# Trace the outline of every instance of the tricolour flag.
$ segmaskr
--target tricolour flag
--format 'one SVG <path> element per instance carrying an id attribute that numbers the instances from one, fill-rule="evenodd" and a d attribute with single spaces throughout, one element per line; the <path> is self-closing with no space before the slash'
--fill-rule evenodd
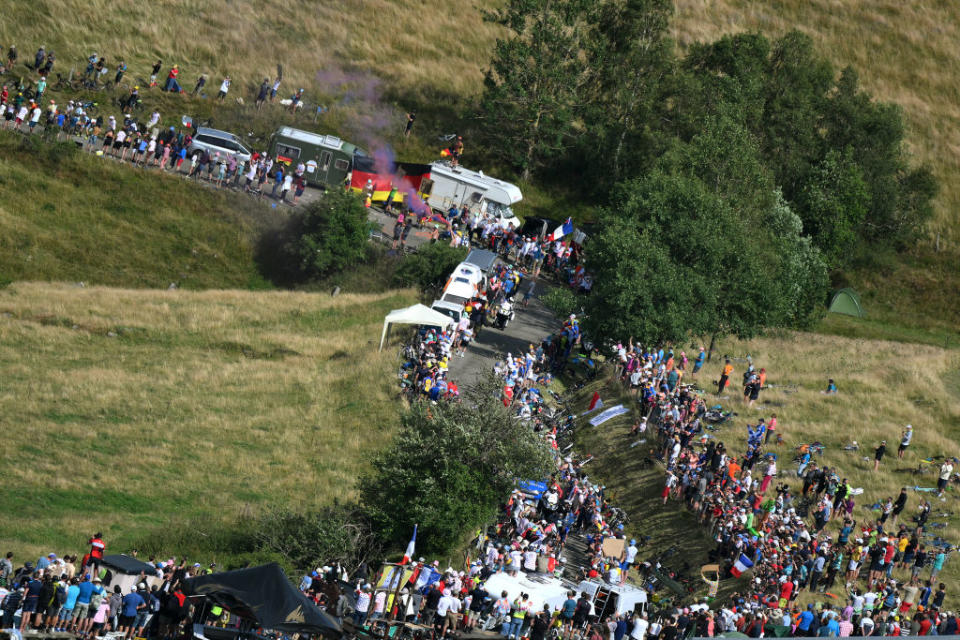
<path id="1" fill-rule="evenodd" d="M 417 525 L 415 524 L 413 535 L 406 548 L 401 564 L 405 564 L 409 563 L 412 559 L 414 555 L 415 551 L 415 545 L 417 530 Z"/>
<path id="2" fill-rule="evenodd" d="M 754 565 L 754 564 L 746 555 L 741 553 L 731 569 L 731 574 L 735 577 L 739 577 L 745 572 L 751 569 Z"/>
<path id="3" fill-rule="evenodd" d="M 551 241 L 555 241 L 573 232 L 574 228 L 571 218 L 568 217 L 564 223 L 556 228 L 551 234 L 547 236 L 547 240 Z"/>

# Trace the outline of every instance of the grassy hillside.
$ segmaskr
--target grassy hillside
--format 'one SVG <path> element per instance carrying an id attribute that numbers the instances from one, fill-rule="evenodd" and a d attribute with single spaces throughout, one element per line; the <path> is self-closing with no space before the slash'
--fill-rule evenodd
<path id="1" fill-rule="evenodd" d="M 346 5 L 325 0 L 299 8 L 274 0 L 163 0 L 147 3 L 100 0 L 93 4 L 76 0 L 43 0 L 13 8 L 0 26 L 0 45 L 17 44 L 22 61 L 28 61 L 41 44 L 57 51 L 59 72 L 80 67 L 93 50 L 113 61 L 122 56 L 130 66 L 129 78 L 145 78 L 157 57 L 164 59 L 163 76 L 170 64 L 179 63 L 184 86 L 190 89 L 200 73 L 211 74 L 207 89 L 213 95 L 225 73 L 234 77 L 233 93 L 250 101 L 257 84 L 265 77 L 274 78 L 277 63 L 284 65 L 284 95 L 302 85 L 310 102 L 332 106 L 330 127 L 340 129 L 344 114 L 385 92 L 384 108 L 364 115 L 355 123 L 396 132 L 405 108 L 440 109 L 477 92 L 499 28 L 482 20 L 481 9 L 495 6 L 498 0 L 473 0 L 429 6 L 409 0 L 362 0 Z M 782 0 L 773 3 L 756 0 L 677 0 L 673 32 L 681 46 L 732 32 L 759 30 L 773 37 L 793 27 L 808 33 L 838 65 L 854 64 L 867 88 L 879 98 L 900 103 L 907 117 L 910 141 L 917 159 L 930 165 L 941 180 L 942 189 L 932 230 L 955 244 L 960 242 L 960 115 L 956 78 L 960 65 L 956 42 L 960 36 L 960 4 L 945 2 Z M 430 118 L 424 114 L 417 126 L 432 132 Z"/>
<path id="2" fill-rule="evenodd" d="M 244 197 L 202 188 L 178 177 L 149 174 L 76 151 L 71 144 L 48 146 L 10 132 L 0 132 L 0 228 L 0 278 L 7 280 L 55 280 L 135 287 L 168 287 L 172 282 L 184 288 L 261 287 L 265 285 L 254 262 L 255 235 L 271 210 Z"/>
<path id="3" fill-rule="evenodd" d="M 77 551 L 91 531 L 104 530 L 119 551 L 155 526 L 196 517 L 231 518 L 273 507 L 310 507 L 348 496 L 365 460 L 389 438 L 395 406 L 394 351 L 376 352 L 383 314 L 415 301 L 414 291 L 338 296 L 298 293 L 148 291 L 19 282 L 0 291 L 0 410 L 6 424 L 2 462 L 6 472 L 0 507 L 7 516 L 0 525 L 0 548 L 26 553 Z"/>
<path id="4" fill-rule="evenodd" d="M 936 202 L 936 217 L 930 229 L 950 239 L 955 249 L 960 240 L 960 108 L 960 89 L 955 81 L 960 69 L 958 43 L 960 36 L 960 4 L 927 0 L 901 3 L 897 0 L 779 0 L 771 3 L 758 0 L 675 0 L 674 34 L 681 46 L 715 38 L 725 33 L 759 31 L 774 37 L 790 29 L 798 29 L 810 35 L 824 53 L 840 66 L 853 65 L 859 73 L 863 85 L 879 99 L 895 102 L 903 108 L 908 126 L 908 141 L 917 160 L 930 166 L 940 180 L 941 193 Z"/>
<path id="5" fill-rule="evenodd" d="M 855 339 L 806 333 L 794 333 L 744 342 L 726 341 L 719 345 L 719 352 L 735 358 L 734 382 L 739 381 L 749 354 L 757 366 L 766 368 L 771 389 L 761 393 L 758 405 L 749 410 L 742 403 L 741 388 L 731 383 L 731 392 L 718 400 L 714 394 L 722 358 L 706 365 L 698 381 L 707 391 L 707 401 L 738 412 L 738 417 L 710 434 L 726 444 L 731 451 L 743 454 L 746 443 L 746 424 L 777 413 L 784 446 L 769 448 L 779 455 L 781 478 L 798 487 L 793 460 L 795 445 L 820 440 L 826 445 L 826 452 L 815 461 L 838 469 L 856 487 L 863 487 L 866 493 L 858 498 L 855 516 L 859 523 L 871 517 L 870 505 L 898 494 L 900 487 L 935 487 L 937 478 L 931 465 L 919 464 L 927 456 L 960 456 L 960 350 L 876 340 Z M 615 501 L 633 517 L 632 533 L 654 536 L 650 548 L 643 552 L 651 555 L 683 539 L 683 553 L 670 562 L 698 569 L 712 543 L 705 534 L 690 540 L 689 532 L 696 520 L 676 504 L 664 509 L 659 498 L 665 476 L 662 467 L 642 465 L 653 441 L 631 448 L 630 428 L 635 412 L 596 427 L 582 426 L 577 433 L 577 450 L 597 456 L 590 473 L 613 493 Z M 888 441 L 888 452 L 894 452 L 903 426 L 909 423 L 916 429 L 913 443 L 903 462 L 888 454 L 877 474 L 872 471 L 873 450 L 882 438 Z M 597 381 L 578 392 L 576 408 L 585 407 L 593 391 L 599 389 L 606 406 L 629 401 L 616 383 Z M 944 501 L 932 500 L 934 512 L 959 512 L 960 490 L 953 484 Z M 948 528 L 932 530 L 956 545 L 960 540 L 956 527 L 960 517 L 930 517 L 931 522 L 948 522 Z M 921 498 L 931 499 L 931 494 L 910 491 L 907 512 L 913 514 Z M 950 560 L 943 577 L 960 581 L 960 563 Z M 822 396 L 828 376 L 834 378 L 841 392 L 836 396 Z M 855 453 L 843 448 L 856 440 L 862 449 Z M 839 526 L 835 521 L 826 530 L 833 535 Z M 912 473 L 920 466 L 926 469 L 922 476 Z M 951 607 L 958 602 L 954 594 L 949 603 Z"/>

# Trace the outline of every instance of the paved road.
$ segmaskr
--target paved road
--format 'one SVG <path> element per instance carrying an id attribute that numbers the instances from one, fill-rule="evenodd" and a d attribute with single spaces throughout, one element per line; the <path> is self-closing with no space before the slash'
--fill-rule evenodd
<path id="1" fill-rule="evenodd" d="M 537 285 L 534 296 L 527 307 L 523 307 L 521 303 L 517 302 L 515 318 L 504 331 L 489 326 L 483 327 L 478 337 L 471 343 L 464 358 L 453 358 L 450 364 L 450 377 L 465 389 L 470 387 L 492 370 L 494 363 L 507 353 L 517 354 L 526 352 L 530 344 L 536 345 L 549 334 L 557 330 L 558 324 L 552 312 L 540 302 L 539 296 L 548 290 L 549 285 L 541 280 Z M 525 293 L 529 285 L 529 280 L 523 280 L 517 298 L 522 299 L 521 293 Z"/>

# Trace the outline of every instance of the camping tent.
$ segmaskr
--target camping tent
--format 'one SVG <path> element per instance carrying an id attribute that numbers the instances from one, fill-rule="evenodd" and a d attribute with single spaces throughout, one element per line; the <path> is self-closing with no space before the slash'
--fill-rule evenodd
<path id="1" fill-rule="evenodd" d="M 853 290 L 849 288 L 845 288 L 837 291 L 832 298 L 828 310 L 830 312 L 839 313 L 849 315 L 856 317 L 863 317 L 864 315 L 858 294 Z"/>
<path id="2" fill-rule="evenodd" d="M 184 580 L 183 594 L 190 596 L 203 596 L 239 617 L 254 621 L 264 629 L 290 633 L 317 634 L 339 637 L 342 633 L 342 629 L 335 619 L 317 607 L 313 602 L 292 586 L 278 564 L 272 563 L 257 567 L 206 575 Z"/>
<path id="3" fill-rule="evenodd" d="M 453 320 L 449 317 L 422 304 L 418 303 L 410 307 L 391 311 L 385 318 L 380 345 L 380 350 L 382 350 L 390 325 L 395 324 L 407 324 L 433 326 L 444 328 L 453 323 Z"/>

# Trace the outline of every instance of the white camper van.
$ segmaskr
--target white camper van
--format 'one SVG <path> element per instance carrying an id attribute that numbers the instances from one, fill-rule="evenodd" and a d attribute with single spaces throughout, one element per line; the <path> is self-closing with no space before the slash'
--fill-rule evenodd
<path id="1" fill-rule="evenodd" d="M 494 216 L 503 227 L 518 227 L 520 223 L 511 207 L 523 198 L 518 186 L 459 166 L 454 167 L 446 163 L 435 162 L 431 165 L 429 193 L 424 192 L 427 202 L 432 208 L 444 213 L 452 207 L 459 207 L 466 205 L 469 210 Z"/>

